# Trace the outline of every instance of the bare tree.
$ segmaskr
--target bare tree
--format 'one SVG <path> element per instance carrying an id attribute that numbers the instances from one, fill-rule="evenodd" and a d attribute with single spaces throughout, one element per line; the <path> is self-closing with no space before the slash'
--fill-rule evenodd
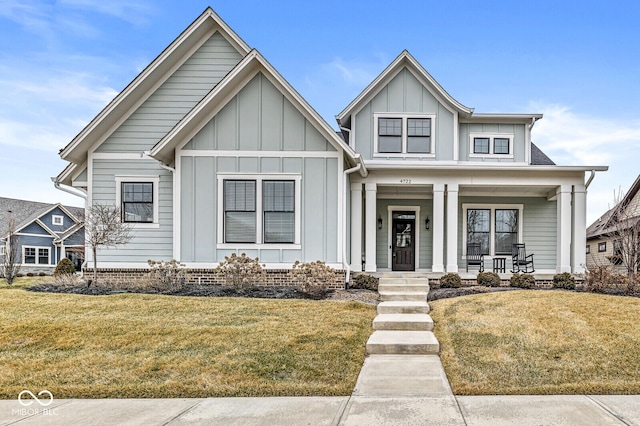
<path id="1" fill-rule="evenodd" d="M 615 265 L 623 265 L 629 276 L 639 271 L 640 267 L 640 216 L 632 209 L 631 200 L 625 200 L 621 190 L 613 197 L 617 204 L 611 216 L 608 233 L 613 242 L 613 255 L 608 259 Z"/>
<path id="2" fill-rule="evenodd" d="M 93 256 L 93 283 L 97 282 L 97 249 L 100 247 L 114 247 L 120 245 L 127 244 L 133 237 L 130 224 L 123 222 L 121 210 L 117 206 L 96 204 L 89 208 L 85 218 L 85 243 L 91 247 Z"/>
<path id="3" fill-rule="evenodd" d="M 19 248 L 20 250 L 19 238 L 16 234 L 16 228 L 15 221 L 12 217 L 9 221 L 8 235 L 5 242 L 5 250 L 1 266 L 3 275 L 8 285 L 12 284 L 20 271 L 21 263 Z"/>

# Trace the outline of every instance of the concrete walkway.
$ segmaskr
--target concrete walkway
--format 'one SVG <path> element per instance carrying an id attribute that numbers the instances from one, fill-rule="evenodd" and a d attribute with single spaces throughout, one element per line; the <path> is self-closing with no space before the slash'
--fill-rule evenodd
<path id="1" fill-rule="evenodd" d="M 71 426 L 104 425 L 138 425 L 142 426 L 165 425 L 377 425 L 451 425 L 464 424 L 470 426 L 529 426 L 640 425 L 640 396 L 480 396 L 458 397 L 449 402 L 437 397 L 422 396 L 368 397 L 355 395 L 350 397 L 209 398 L 205 399 L 136 399 L 56 400 L 49 407 L 23 407 L 15 400 L 0 401 L 0 425 L 60 425 Z"/>

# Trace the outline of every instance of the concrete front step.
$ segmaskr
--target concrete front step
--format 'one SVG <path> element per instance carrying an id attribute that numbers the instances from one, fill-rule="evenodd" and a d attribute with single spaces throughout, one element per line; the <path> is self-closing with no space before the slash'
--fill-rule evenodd
<path id="1" fill-rule="evenodd" d="M 429 331 L 433 330 L 434 324 L 432 318 L 427 314 L 380 314 L 375 317 L 373 321 L 373 330 L 416 330 Z"/>
<path id="2" fill-rule="evenodd" d="M 379 291 L 380 299 L 382 301 L 426 301 L 428 292 L 422 291 Z"/>
<path id="3" fill-rule="evenodd" d="M 427 282 L 421 282 L 419 283 L 379 283 L 378 287 L 378 291 L 398 291 L 396 292 L 405 291 L 420 291 L 429 292 L 429 286 Z"/>
<path id="4" fill-rule="evenodd" d="M 428 314 L 430 311 L 430 307 L 426 301 L 383 301 L 378 304 L 377 309 L 378 314 Z"/>
<path id="5" fill-rule="evenodd" d="M 424 278 L 404 278 L 401 277 L 397 278 L 379 278 L 379 284 L 421 284 L 428 285 L 428 279 Z"/>
<path id="6" fill-rule="evenodd" d="M 439 343 L 432 331 L 407 331 L 385 330 L 375 330 L 366 343 L 366 350 L 367 354 L 428 354 L 438 355 L 439 351 Z"/>

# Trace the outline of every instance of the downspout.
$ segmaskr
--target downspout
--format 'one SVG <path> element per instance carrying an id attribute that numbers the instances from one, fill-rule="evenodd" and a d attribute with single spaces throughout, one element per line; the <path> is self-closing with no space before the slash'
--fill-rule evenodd
<path id="1" fill-rule="evenodd" d="M 345 228 L 343 232 L 343 265 L 345 269 L 345 289 L 349 288 L 350 275 L 351 271 L 349 262 L 347 262 L 347 234 L 346 230 L 347 220 L 347 176 L 352 173 L 359 171 L 362 167 L 362 163 L 360 161 L 356 166 L 343 171 L 343 196 L 344 204 L 343 219 L 343 223 Z"/>
<path id="2" fill-rule="evenodd" d="M 595 170 L 591 170 L 591 174 L 585 185 L 585 191 L 587 190 L 593 180 L 595 176 L 596 172 Z"/>

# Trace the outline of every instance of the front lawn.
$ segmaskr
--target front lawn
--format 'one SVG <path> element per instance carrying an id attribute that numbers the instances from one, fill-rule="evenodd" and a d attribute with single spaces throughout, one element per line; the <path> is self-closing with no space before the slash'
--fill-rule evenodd
<path id="1" fill-rule="evenodd" d="M 183 297 L 135 294 L 92 296 L 34 293 L 1 284 L 0 292 L 0 398 L 13 399 L 24 389 L 50 390 L 55 398 L 128 398 L 311 395 L 350 395 L 364 359 L 364 345 L 371 332 L 371 322 L 375 314 L 375 306 L 356 302 Z"/>
<path id="2" fill-rule="evenodd" d="M 454 393 L 458 395 L 521 394 L 640 394 L 640 299 L 624 297 L 562 291 L 520 291 L 480 294 L 430 302 L 436 333 L 441 345 L 441 359 Z"/>

